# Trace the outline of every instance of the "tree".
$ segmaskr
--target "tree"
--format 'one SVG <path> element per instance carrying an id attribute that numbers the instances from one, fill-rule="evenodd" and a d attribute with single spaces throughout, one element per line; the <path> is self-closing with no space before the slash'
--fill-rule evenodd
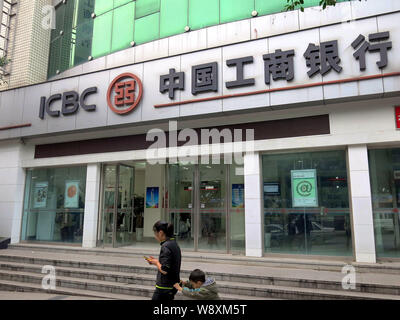
<path id="1" fill-rule="evenodd" d="M 4 73 L 4 69 L 3 69 L 11 60 L 4 56 L 5 57 L 0 57 L 0 85 L 2 85 L 2 84 L 7 82 L 3 80 Z"/>
<path id="2" fill-rule="evenodd" d="M 287 4 L 285 6 L 285 10 L 287 11 L 294 10 L 300 8 L 300 9 L 303 13 L 304 9 L 304 0 L 287 0 Z M 320 0 L 319 5 L 322 6 L 322 9 L 326 9 L 327 6 L 335 6 L 337 2 L 337 0 Z M 352 0 L 348 0 L 350 1 Z M 360 1 L 362 0 L 358 0 Z"/>

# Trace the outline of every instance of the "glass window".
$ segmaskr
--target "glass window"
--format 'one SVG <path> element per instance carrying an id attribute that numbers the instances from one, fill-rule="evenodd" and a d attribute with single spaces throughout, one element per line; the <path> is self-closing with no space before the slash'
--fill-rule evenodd
<path id="1" fill-rule="evenodd" d="M 319 6 L 320 0 L 304 0 L 304 4 L 303 7 L 306 7 Z"/>
<path id="2" fill-rule="evenodd" d="M 94 58 L 102 56 L 110 53 L 111 49 L 112 22 L 113 18 L 113 13 L 112 11 L 97 17 L 94 20 L 93 32 L 92 49 L 92 55 Z"/>
<path id="3" fill-rule="evenodd" d="M 60 31 L 62 31 L 64 27 L 64 18 L 65 10 L 66 6 L 64 4 L 60 4 L 60 5 L 56 7 L 56 28 L 51 30 L 51 39 L 55 39 L 56 37 L 60 36 Z"/>
<path id="4" fill-rule="evenodd" d="M 253 10 L 257 10 L 259 15 L 269 14 L 283 11 L 287 0 L 276 0 L 272 1 L 260 0 L 135 0 L 69 0 L 65 3 L 60 3 L 56 9 L 56 29 L 51 31 L 51 44 L 48 77 L 55 75 L 57 69 L 61 72 L 86 61 L 89 56 L 100 57 L 129 47 L 133 39 L 137 45 L 184 32 L 185 26 L 189 26 L 193 31 L 209 26 L 250 18 Z M 304 7 L 319 6 L 319 0 L 305 0 Z M 5 51 L 6 41 L 2 38 L 0 45 L 0 55 Z M 0 29 L 0 38 L 4 36 L 6 30 Z M 96 15 L 95 20 L 91 16 L 93 11 Z M 337 0 L 340 2 L 348 0 Z"/>
<path id="5" fill-rule="evenodd" d="M 400 216 L 399 212 L 400 204 L 400 148 L 393 149 L 369 150 L 369 158 L 372 198 L 376 252 L 377 257 L 400 257 Z"/>
<path id="6" fill-rule="evenodd" d="M 160 36 L 161 38 L 184 32 L 184 28 L 188 25 L 188 0 L 161 0 L 160 21 Z"/>
<path id="7" fill-rule="evenodd" d="M 58 168 L 38 169 L 28 170 L 27 174 L 25 191 L 23 223 L 21 239 L 29 241 L 42 241 L 78 243 L 82 242 L 84 215 L 85 198 L 86 180 L 86 167 L 71 167 L 67 168 Z"/>
<path id="8" fill-rule="evenodd" d="M 124 5 L 130 2 L 133 4 L 134 4 L 134 0 L 114 0 L 114 8 L 116 8 L 120 6 Z"/>
<path id="9" fill-rule="evenodd" d="M 200 29 L 208 26 L 215 25 L 219 24 L 219 1 L 211 0 L 189 0 L 189 25 L 192 30 Z"/>
<path id="10" fill-rule="evenodd" d="M 113 26 L 112 35 L 112 52 L 120 50 L 129 47 L 131 42 L 133 41 L 134 31 L 135 2 L 130 3 L 122 6 L 114 10 Z"/>
<path id="11" fill-rule="evenodd" d="M 155 13 L 136 20 L 135 23 L 134 38 L 135 44 L 139 44 L 151 41 L 159 38 L 159 31 L 160 15 L 159 13 Z"/>
<path id="12" fill-rule="evenodd" d="M 94 11 L 96 15 L 100 15 L 113 9 L 113 0 L 96 0 L 95 3 L 95 11 Z"/>
<path id="13" fill-rule="evenodd" d="M 258 15 L 265 15 L 284 11 L 285 5 L 286 5 L 286 1 L 278 0 L 280 1 L 271 1 L 259 0 L 255 0 L 255 9 L 258 13 Z"/>
<path id="14" fill-rule="evenodd" d="M 264 244 L 266 252 L 297 254 L 334 255 L 341 256 L 352 255 L 352 248 L 346 163 L 345 151 L 330 151 L 326 152 L 297 153 L 293 154 L 266 155 L 262 156 L 263 174 L 264 216 Z"/>
<path id="15" fill-rule="evenodd" d="M 254 0 L 220 0 L 220 6 L 221 10 L 220 15 L 220 22 L 223 23 L 252 17 L 251 14 L 254 9 Z"/>
<path id="16" fill-rule="evenodd" d="M 48 72 L 48 76 L 50 77 L 56 75 L 57 70 L 59 70 L 60 66 L 61 43 L 61 37 L 60 37 L 53 40 L 50 45 L 49 61 Z"/>
<path id="17" fill-rule="evenodd" d="M 143 17 L 147 15 L 155 13 L 160 11 L 160 0 L 136 0 L 136 19 Z"/>
<path id="18" fill-rule="evenodd" d="M 91 54 L 92 45 L 93 25 L 93 21 L 88 21 L 87 23 L 78 25 L 76 29 L 75 43 L 73 55 L 74 58 L 73 65 L 75 65 L 89 61 L 88 58 Z"/>

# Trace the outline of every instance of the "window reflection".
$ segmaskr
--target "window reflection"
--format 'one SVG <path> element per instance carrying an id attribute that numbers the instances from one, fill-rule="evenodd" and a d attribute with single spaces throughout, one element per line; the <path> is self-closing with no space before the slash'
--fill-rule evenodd
<path id="1" fill-rule="evenodd" d="M 319 152 L 273 155 L 263 155 L 264 228 L 264 246 L 265 252 L 296 254 L 309 254 L 346 256 L 352 254 L 352 247 L 348 197 L 346 162 L 344 151 L 331 151 L 327 152 Z"/>
<path id="2" fill-rule="evenodd" d="M 86 179 L 86 167 L 71 167 L 69 168 L 58 168 L 38 169 L 28 170 L 26 181 L 22 235 L 21 239 L 28 241 L 44 241 L 57 242 L 82 243 L 85 199 Z"/>
<path id="3" fill-rule="evenodd" d="M 400 257 L 400 216 L 399 212 L 400 202 L 400 149 L 382 149 L 380 150 L 369 150 L 369 158 L 373 211 L 376 251 L 377 257 Z"/>

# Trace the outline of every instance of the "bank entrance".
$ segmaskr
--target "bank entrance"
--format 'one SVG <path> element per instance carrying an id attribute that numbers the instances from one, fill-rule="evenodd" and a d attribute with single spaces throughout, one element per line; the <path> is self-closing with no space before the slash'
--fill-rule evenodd
<path id="1" fill-rule="evenodd" d="M 165 220 L 173 223 L 175 236 L 182 249 L 193 251 L 245 252 L 244 185 L 243 169 L 234 165 L 218 164 L 161 164 L 151 165 L 145 162 L 138 162 L 130 161 L 122 163 L 102 164 L 102 175 L 98 238 L 98 246 L 115 247 L 156 248 L 157 244 L 153 234 L 152 225 L 159 220 Z"/>
<path id="2" fill-rule="evenodd" d="M 241 170 L 234 165 L 216 164 L 200 164 L 196 165 L 170 164 L 167 170 L 168 201 L 167 216 L 170 222 L 174 224 L 176 237 L 181 247 L 197 251 L 217 251 L 222 252 L 245 251 L 244 191 L 243 172 L 237 172 Z"/>

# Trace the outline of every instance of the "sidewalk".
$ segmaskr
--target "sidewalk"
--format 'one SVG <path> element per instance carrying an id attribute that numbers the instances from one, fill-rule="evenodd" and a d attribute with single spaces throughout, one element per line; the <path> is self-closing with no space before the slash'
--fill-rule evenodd
<path id="1" fill-rule="evenodd" d="M 16 292 L 0 291 L 0 300 L 25 300 L 23 301 L 32 300 L 106 300 L 104 299 L 87 297 L 71 296 L 56 295 L 52 294 L 47 294 L 32 292 Z"/>

